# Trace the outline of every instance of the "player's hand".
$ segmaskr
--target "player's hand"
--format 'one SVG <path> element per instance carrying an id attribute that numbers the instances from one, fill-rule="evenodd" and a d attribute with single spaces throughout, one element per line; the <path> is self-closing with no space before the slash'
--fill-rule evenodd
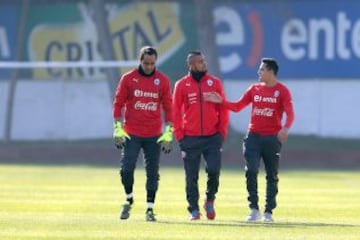
<path id="1" fill-rule="evenodd" d="M 203 96 L 204 100 L 209 102 L 218 103 L 222 103 L 223 101 L 223 100 L 220 94 L 216 92 L 206 92 L 208 93 L 204 93 Z"/>
<path id="2" fill-rule="evenodd" d="M 283 127 L 279 132 L 277 136 L 280 142 L 283 143 L 288 139 L 288 135 L 289 129 L 285 127 Z"/>
<path id="3" fill-rule="evenodd" d="M 161 149 L 163 152 L 167 154 L 171 152 L 172 150 L 173 132 L 173 128 L 171 125 L 167 125 L 163 134 L 158 138 L 157 143 L 160 143 Z"/>
<path id="4" fill-rule="evenodd" d="M 119 149 L 121 149 L 125 147 L 126 139 L 131 139 L 131 138 L 127 133 L 122 127 L 122 126 L 121 122 L 117 121 L 116 120 L 114 124 L 113 141 L 114 145 Z"/>

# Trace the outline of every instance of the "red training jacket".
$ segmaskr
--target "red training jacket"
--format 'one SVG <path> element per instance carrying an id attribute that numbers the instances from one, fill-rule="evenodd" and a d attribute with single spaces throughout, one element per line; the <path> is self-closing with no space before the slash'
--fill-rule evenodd
<path id="1" fill-rule="evenodd" d="M 224 98 L 224 90 L 221 81 L 217 78 L 207 73 L 198 81 L 194 80 L 190 73 L 176 82 L 173 95 L 173 124 L 175 137 L 179 142 L 185 135 L 192 136 L 209 136 L 218 132 L 222 135 L 223 141 L 226 138 L 229 119 L 229 115 L 228 110 L 223 107 L 222 105 L 204 101 L 203 97 L 205 93 L 217 92 Z"/>
<path id="2" fill-rule="evenodd" d="M 142 137 L 153 137 L 161 134 L 162 130 L 162 114 L 160 105 L 162 105 L 163 111 L 164 109 L 165 122 L 171 122 L 171 108 L 172 102 L 171 97 L 170 82 L 168 77 L 156 69 L 154 74 L 150 76 L 144 76 L 139 73 L 138 68 L 124 74 L 121 78 L 117 87 L 116 93 L 113 104 L 113 115 L 114 119 L 120 119 L 124 114 L 124 130 L 129 134 L 130 134 Z"/>
<path id="3" fill-rule="evenodd" d="M 223 106 L 235 112 L 239 112 L 249 104 L 252 103 L 251 118 L 249 126 L 249 131 L 263 135 L 276 135 L 282 127 L 282 118 L 284 111 L 287 117 L 284 126 L 288 128 L 292 126 L 294 119 L 294 113 L 292 99 L 290 92 L 286 86 L 279 81 L 275 86 L 271 87 L 258 83 L 251 85 L 237 102 L 232 102 L 224 101 Z"/>

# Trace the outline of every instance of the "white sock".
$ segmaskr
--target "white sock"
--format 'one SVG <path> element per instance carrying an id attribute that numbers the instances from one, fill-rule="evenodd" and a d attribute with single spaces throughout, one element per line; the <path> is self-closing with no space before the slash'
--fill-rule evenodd
<path id="1" fill-rule="evenodd" d="M 131 194 L 127 194 L 126 197 L 128 199 L 134 198 L 133 197 L 133 193 L 129 193 Z"/>
<path id="2" fill-rule="evenodd" d="M 154 205 L 155 204 L 151 202 L 147 202 L 147 208 L 152 209 L 153 209 Z"/>

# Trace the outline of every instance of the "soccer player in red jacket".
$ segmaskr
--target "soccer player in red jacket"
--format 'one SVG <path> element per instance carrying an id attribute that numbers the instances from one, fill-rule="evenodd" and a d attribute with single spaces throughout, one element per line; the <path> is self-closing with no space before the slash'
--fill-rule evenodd
<path id="1" fill-rule="evenodd" d="M 224 92 L 222 84 L 220 80 L 207 72 L 207 64 L 204 55 L 198 51 L 190 51 L 187 57 L 187 62 L 189 69 L 189 73 L 181 79 L 176 82 L 173 95 L 173 122 L 175 139 L 179 142 L 183 160 L 186 178 L 186 196 L 191 220 L 198 220 L 200 216 L 198 200 L 199 196 L 198 181 L 201 156 L 203 156 L 206 162 L 207 182 L 206 197 L 204 207 L 208 219 L 213 220 L 215 216 L 214 202 L 216 194 L 218 190 L 221 161 L 222 144 L 227 135 L 228 119 L 228 111 L 220 105 L 204 101 L 203 96 L 212 92 L 217 92 L 220 96 L 224 96 Z"/>
<path id="2" fill-rule="evenodd" d="M 239 112 L 248 105 L 252 103 L 251 118 L 248 131 L 244 139 L 243 151 L 246 162 L 246 181 L 251 212 L 247 218 L 248 221 L 257 221 L 261 219 L 258 203 L 257 174 L 258 175 L 260 160 L 262 159 L 264 163 L 266 174 L 266 202 L 263 220 L 266 222 L 273 222 L 272 212 L 276 205 L 276 196 L 278 192 L 278 175 L 280 152 L 283 143 L 287 140 L 290 127 L 292 126 L 294 119 L 294 113 L 292 99 L 289 89 L 282 83 L 277 80 L 278 66 L 276 60 L 269 58 L 263 58 L 258 70 L 259 82 L 251 85 L 237 102 L 232 102 L 226 101 L 224 97 L 216 93 L 209 94 L 206 98 L 206 101 L 221 103 L 221 105 L 235 112 Z M 282 125 L 283 112 L 287 115 L 284 125 Z"/>
<path id="3" fill-rule="evenodd" d="M 158 188 L 159 174 L 159 165 L 160 149 L 166 153 L 170 152 L 172 142 L 171 109 L 172 102 L 171 95 L 171 88 L 169 78 L 164 74 L 156 69 L 157 51 L 152 47 L 147 46 L 140 49 L 139 59 L 140 63 L 138 67 L 124 74 L 121 78 L 118 85 L 113 103 L 114 131 L 113 137 L 114 143 L 118 148 L 123 149 L 123 157 L 121 160 L 121 168 L 120 173 L 121 179 L 126 195 L 126 202 L 121 209 L 120 219 L 128 219 L 133 202 L 133 195 L 134 173 L 139 153 L 142 148 L 144 156 L 147 180 L 146 181 L 147 200 L 146 221 L 156 221 L 153 209 L 156 193 Z M 165 131 L 162 135 L 162 109 L 164 113 L 164 121 L 167 125 Z"/>

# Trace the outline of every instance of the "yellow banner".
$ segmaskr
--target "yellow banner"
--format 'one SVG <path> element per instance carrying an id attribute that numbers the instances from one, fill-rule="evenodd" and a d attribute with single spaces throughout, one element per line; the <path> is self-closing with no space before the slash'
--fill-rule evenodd
<path id="1" fill-rule="evenodd" d="M 158 64 L 166 60 L 184 44 L 185 38 L 179 20 L 179 14 L 180 8 L 177 3 L 136 3 L 134 4 L 129 4 L 122 8 L 112 8 L 109 12 L 109 23 L 112 41 L 116 59 L 120 61 L 137 61 L 140 48 L 145 45 L 150 45 L 156 47 L 159 53 Z M 42 24 L 35 27 L 31 34 L 30 40 L 29 55 L 31 61 L 99 61 L 103 60 L 95 23 L 89 18 L 84 18 L 83 22 L 71 24 Z M 34 70 L 34 78 L 39 79 L 52 79 L 56 78 L 65 79 L 104 79 L 105 75 L 103 69 L 97 67 L 79 68 L 40 68 Z M 130 69 L 120 67 L 121 73 Z"/>

